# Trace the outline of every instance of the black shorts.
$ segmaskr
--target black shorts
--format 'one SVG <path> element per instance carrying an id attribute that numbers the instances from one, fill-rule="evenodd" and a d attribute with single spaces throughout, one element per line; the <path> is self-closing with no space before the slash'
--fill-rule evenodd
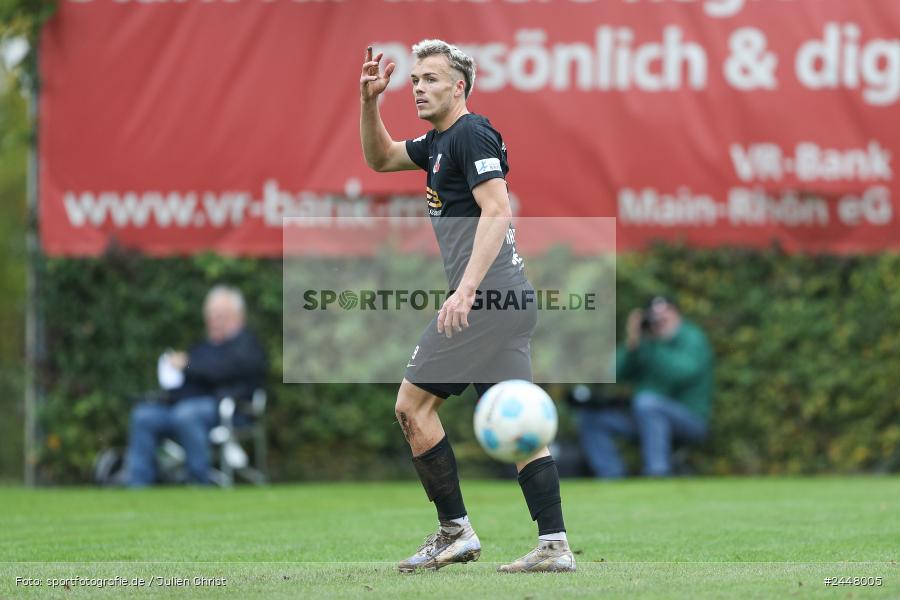
<path id="1" fill-rule="evenodd" d="M 437 331 L 437 315 L 425 328 L 408 362 L 404 378 L 424 390 L 441 398 L 461 394 L 470 384 L 474 384 L 479 397 L 491 386 L 498 382 L 513 379 L 532 380 L 531 339 L 537 324 L 537 305 L 528 297 L 535 292 L 530 284 L 526 283 L 515 287 L 499 290 L 501 301 L 496 303 L 487 302 L 485 292 L 481 296 L 483 301 L 481 308 L 473 307 L 468 316 L 469 327 L 449 338 Z"/>

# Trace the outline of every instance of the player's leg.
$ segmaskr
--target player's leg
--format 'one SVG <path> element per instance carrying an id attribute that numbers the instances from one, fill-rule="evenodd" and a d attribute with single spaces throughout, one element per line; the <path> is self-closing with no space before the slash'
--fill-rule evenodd
<path id="1" fill-rule="evenodd" d="M 531 516 L 538 526 L 538 544 L 531 552 L 509 564 L 503 565 L 497 570 L 501 572 L 564 572 L 576 570 L 575 559 L 568 545 L 562 509 L 558 468 L 548 448 L 544 447 L 528 460 L 516 464 L 518 472 L 518 480 Z"/>
<path id="2" fill-rule="evenodd" d="M 421 568 L 439 568 L 446 564 L 476 560 L 480 554 L 480 544 L 469 523 L 460 491 L 455 457 L 436 412 L 444 398 L 462 393 L 484 365 L 491 361 L 502 346 L 504 338 L 497 334 L 498 321 L 483 311 L 473 311 L 469 316 L 469 328 L 451 338 L 438 333 L 436 316 L 424 330 L 408 364 L 404 380 L 400 387 L 396 406 L 397 418 L 412 449 L 414 465 L 429 498 L 437 508 L 440 524 L 439 531 L 428 538 L 416 554 L 399 564 L 401 572 Z"/>
<path id="3" fill-rule="evenodd" d="M 517 464 L 518 480 L 531 516 L 538 526 L 539 541 L 567 541 L 561 503 L 560 482 L 557 466 L 548 448 L 544 447 L 528 460 Z"/>
<path id="4" fill-rule="evenodd" d="M 526 555 L 509 564 L 499 567 L 500 572 L 572 571 L 576 569 L 574 557 L 568 546 L 562 510 L 558 468 L 548 448 L 544 447 L 527 460 L 517 464 L 518 480 L 531 516 L 538 526 L 538 546 Z M 498 354 L 492 367 L 504 379 L 523 379 L 531 382 L 532 376 L 530 353 L 530 343 L 527 339 L 511 342 L 508 347 Z M 476 390 L 480 397 L 489 386 L 478 384 Z"/>
<path id="5" fill-rule="evenodd" d="M 438 410 L 443 402 L 444 398 L 404 379 L 401 383 L 398 393 L 395 408 L 395 413 L 404 436 L 409 444 L 414 457 L 421 455 L 432 449 L 446 436 L 438 414 Z"/>
<path id="6" fill-rule="evenodd" d="M 477 560 L 481 550 L 480 542 L 468 520 L 459 482 L 456 459 L 437 412 L 445 397 L 457 390 L 446 390 L 425 385 L 421 387 L 404 379 L 400 387 L 395 408 L 397 419 L 412 451 L 414 467 L 430 501 L 434 503 L 438 514 L 439 528 L 437 532 L 429 536 L 415 554 L 399 563 L 398 567 L 401 572 L 410 572 L 419 569 L 437 569 L 450 564 Z"/>

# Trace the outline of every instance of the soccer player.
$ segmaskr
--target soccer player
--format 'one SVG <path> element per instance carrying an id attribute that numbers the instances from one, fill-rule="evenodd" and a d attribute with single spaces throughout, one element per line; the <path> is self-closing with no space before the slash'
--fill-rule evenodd
<path id="1" fill-rule="evenodd" d="M 468 517 L 459 483 L 455 457 L 437 412 L 446 397 L 460 394 L 473 382 L 480 397 L 492 384 L 505 379 L 532 379 L 530 339 L 536 325 L 537 309 L 532 301 L 513 310 L 472 310 L 485 291 L 534 292 L 524 274 L 524 263 L 516 251 L 506 179 L 508 168 L 505 143 L 486 118 L 467 111 L 466 102 L 475 81 L 475 62 L 459 49 L 440 40 L 424 40 L 412 47 L 416 60 L 410 74 L 417 114 L 434 127 L 423 136 L 403 142 L 393 140 L 382 122 L 377 101 L 388 85 L 396 64 L 380 68 L 382 52 L 373 57 L 371 46 L 367 49 L 360 80 L 361 111 L 360 128 L 362 148 L 368 166 L 379 172 L 421 169 L 427 172 L 426 203 L 442 256 L 451 292 L 418 341 L 397 394 L 396 415 L 413 454 L 412 461 L 428 497 L 437 508 L 439 527 L 413 555 L 398 564 L 400 572 L 440 568 L 447 565 L 477 560 L 482 548 Z M 575 571 L 575 561 L 567 542 L 561 506 L 559 476 L 555 462 L 546 446 L 518 466 L 518 479 L 531 515 L 538 525 L 538 546 L 523 557 L 499 568 L 500 572 Z"/>

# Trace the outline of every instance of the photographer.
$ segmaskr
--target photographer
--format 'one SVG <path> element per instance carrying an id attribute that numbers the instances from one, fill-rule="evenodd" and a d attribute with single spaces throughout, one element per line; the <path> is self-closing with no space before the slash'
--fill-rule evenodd
<path id="1" fill-rule="evenodd" d="M 610 478 L 623 477 L 626 473 L 613 438 L 620 437 L 639 441 L 643 463 L 643 473 L 648 476 L 663 477 L 671 475 L 671 457 L 673 440 L 697 444 L 707 437 L 713 381 L 713 356 L 706 336 L 697 325 L 683 318 L 674 302 L 664 296 L 657 296 L 650 301 L 645 309 L 633 309 L 628 317 L 626 341 L 616 350 L 616 381 L 632 384 L 634 391 L 630 408 L 612 407 L 586 407 L 577 411 L 582 444 L 592 470 L 599 477 Z"/>

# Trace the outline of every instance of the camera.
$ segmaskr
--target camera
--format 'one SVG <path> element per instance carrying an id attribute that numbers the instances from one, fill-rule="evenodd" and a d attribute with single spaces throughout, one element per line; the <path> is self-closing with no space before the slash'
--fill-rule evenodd
<path id="1" fill-rule="evenodd" d="M 668 297 L 659 295 L 651 298 L 644 309 L 640 325 L 643 334 L 652 335 L 656 326 L 660 320 L 659 310 L 665 306 L 676 306 Z"/>
<path id="2" fill-rule="evenodd" d="M 643 313 L 640 324 L 641 329 L 642 333 L 647 334 L 652 334 L 654 326 L 658 319 L 655 317 L 653 312 L 649 310 L 645 310 Z"/>
<path id="3" fill-rule="evenodd" d="M 575 384 L 567 392 L 564 397 L 568 404 L 576 409 L 628 408 L 630 405 L 631 391 L 611 384 L 597 385 Z"/>

